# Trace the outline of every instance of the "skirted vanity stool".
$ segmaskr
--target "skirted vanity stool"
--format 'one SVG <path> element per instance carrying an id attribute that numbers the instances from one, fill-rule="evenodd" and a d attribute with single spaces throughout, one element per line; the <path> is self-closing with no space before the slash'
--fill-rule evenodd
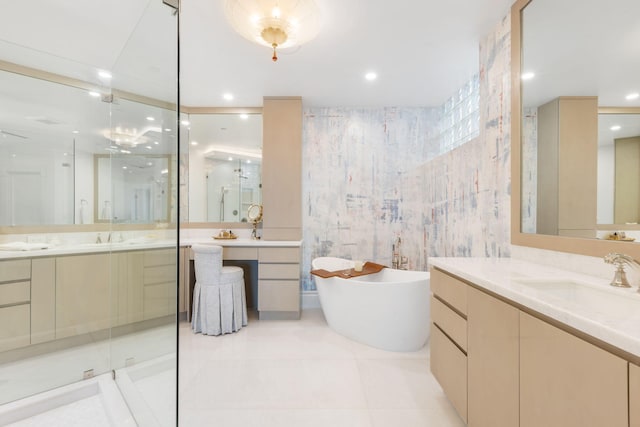
<path id="1" fill-rule="evenodd" d="M 247 314 L 245 288 L 243 270 L 239 267 L 222 265 L 222 247 L 214 245 L 200 245 L 191 246 L 194 253 L 195 277 L 196 281 L 193 295 L 192 328 L 195 333 L 201 332 L 206 335 L 218 335 L 235 332 L 247 325 Z"/>

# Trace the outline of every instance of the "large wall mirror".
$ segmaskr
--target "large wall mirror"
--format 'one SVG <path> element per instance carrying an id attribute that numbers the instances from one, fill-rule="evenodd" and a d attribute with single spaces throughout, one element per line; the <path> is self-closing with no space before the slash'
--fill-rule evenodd
<path id="1" fill-rule="evenodd" d="M 640 94 L 640 65 L 637 38 L 640 3 L 632 0 L 618 0 L 614 3 L 567 0 L 560 3 L 552 0 L 519 0 L 512 7 L 512 238 L 513 244 L 598 256 L 614 250 L 640 256 L 640 247 L 635 243 L 605 240 L 615 232 L 622 231 L 634 236 L 640 229 Z"/>
<path id="2" fill-rule="evenodd" d="M 262 203 L 262 116 L 260 108 L 240 109 L 212 109 L 195 113 L 190 113 L 188 119 L 189 143 L 189 223 L 223 223 L 236 227 L 244 223 L 248 225 L 248 210 L 250 206 Z"/>
<path id="3" fill-rule="evenodd" d="M 175 177 L 176 118 L 175 105 L 121 92 L 97 85 L 16 66 L 19 72 L 0 70 L 0 100 L 4 108 L 0 118 L 0 227 L 28 227 L 91 224 L 102 222 L 140 224 L 166 223 L 174 220 L 173 204 L 170 196 Z"/>

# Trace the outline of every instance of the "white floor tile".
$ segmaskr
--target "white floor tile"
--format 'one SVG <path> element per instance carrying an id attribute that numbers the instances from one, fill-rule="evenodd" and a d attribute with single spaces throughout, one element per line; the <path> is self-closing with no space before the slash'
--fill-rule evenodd
<path id="1" fill-rule="evenodd" d="M 416 352 L 402 353 L 383 351 L 350 340 L 336 333 L 328 327 L 320 310 L 304 310 L 299 321 L 259 321 L 253 314 L 247 327 L 234 334 L 212 337 L 193 334 L 186 323 L 180 326 L 180 426 L 193 427 L 216 425 L 221 427 L 248 426 L 270 427 L 305 426 L 405 427 L 418 426 L 458 427 L 463 424 L 430 372 L 428 345 Z"/>

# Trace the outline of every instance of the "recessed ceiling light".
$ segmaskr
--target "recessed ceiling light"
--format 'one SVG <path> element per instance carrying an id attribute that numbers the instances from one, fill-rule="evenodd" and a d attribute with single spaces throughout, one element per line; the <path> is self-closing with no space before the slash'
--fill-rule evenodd
<path id="1" fill-rule="evenodd" d="M 248 164 L 252 163 L 251 162 L 251 160 L 249 159 L 245 162 Z"/>
<path id="2" fill-rule="evenodd" d="M 147 115 L 146 120 L 151 121 L 155 121 L 155 118 L 151 116 L 148 116 Z"/>
<path id="3" fill-rule="evenodd" d="M 132 152 L 127 150 L 122 149 L 119 151 L 124 154 L 129 154 Z"/>
<path id="4" fill-rule="evenodd" d="M 198 142 L 196 141 L 191 141 L 191 145 L 196 146 L 198 145 Z"/>
<path id="5" fill-rule="evenodd" d="M 228 161 L 233 161 L 233 158 L 232 157 L 228 157 Z"/>
<path id="6" fill-rule="evenodd" d="M 634 100 L 639 98 L 640 97 L 640 93 L 634 92 L 636 93 L 631 93 L 626 96 L 625 98 L 628 100 Z"/>
<path id="7" fill-rule="evenodd" d="M 185 126 L 189 126 L 190 124 L 191 123 L 187 120 L 183 120 L 182 119 L 181 124 Z"/>
<path id="8" fill-rule="evenodd" d="M 621 126 L 619 125 L 615 125 L 610 127 L 610 130 L 615 131 L 617 131 L 621 129 Z"/>
<path id="9" fill-rule="evenodd" d="M 224 95 L 223 93 L 223 97 L 224 99 L 229 101 L 234 99 L 234 98 L 233 94 L 229 93 L 225 93 Z"/>
<path id="10" fill-rule="evenodd" d="M 122 166 L 122 169 L 126 170 L 127 168 L 127 166 Z"/>
<path id="11" fill-rule="evenodd" d="M 77 130 L 73 130 L 72 132 L 73 134 L 77 134 L 80 132 Z"/>
<path id="12" fill-rule="evenodd" d="M 99 97 L 100 95 L 100 93 L 95 91 L 89 91 L 89 95 L 93 97 Z"/>
<path id="13" fill-rule="evenodd" d="M 169 132 L 171 132 L 173 130 L 169 128 L 165 128 L 164 131 Z"/>
<path id="14" fill-rule="evenodd" d="M 365 79 L 369 81 L 373 81 L 377 79 L 377 74 L 374 72 L 369 72 L 365 74 Z"/>
<path id="15" fill-rule="evenodd" d="M 145 147 L 145 148 L 151 150 L 152 148 L 152 146 L 148 146 L 150 145 L 146 146 Z"/>
<path id="16" fill-rule="evenodd" d="M 155 146 L 156 145 L 159 145 L 160 143 L 158 141 L 154 141 Z"/>
<path id="17" fill-rule="evenodd" d="M 112 74 L 107 71 L 103 70 L 102 70 L 98 72 L 98 76 L 101 78 L 106 79 L 110 79 L 112 78 Z"/>
<path id="18" fill-rule="evenodd" d="M 247 115 L 249 114 L 244 113 L 242 114 L 240 114 L 240 118 L 244 120 L 247 120 L 249 116 Z"/>
<path id="19" fill-rule="evenodd" d="M 522 74 L 521 77 L 522 80 L 530 80 L 534 78 L 535 77 L 535 73 L 533 72 L 526 72 Z"/>

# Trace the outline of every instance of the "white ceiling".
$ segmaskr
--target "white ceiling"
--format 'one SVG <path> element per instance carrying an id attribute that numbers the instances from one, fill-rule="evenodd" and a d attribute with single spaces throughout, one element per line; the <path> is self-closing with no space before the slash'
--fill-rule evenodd
<path id="1" fill-rule="evenodd" d="M 250 42 L 233 32 L 224 18 L 223 0 L 182 0 L 181 27 L 181 104 L 191 106 L 262 106 L 262 96 L 302 96 L 305 106 L 438 106 L 478 71 L 478 48 L 480 40 L 509 12 L 510 0 L 316 0 L 322 11 L 323 28 L 317 38 L 300 47 L 281 52 L 278 63 L 272 63 L 269 49 Z M 160 0 L 40 0 L 16 1 L 0 0 L 0 59 L 49 70 L 99 84 L 95 77 L 96 67 L 114 71 L 113 86 L 170 101 L 173 91 L 175 44 L 171 29 L 175 20 Z M 375 70 L 380 77 L 372 83 L 364 81 L 364 73 Z M 222 93 L 231 92 L 236 98 L 230 102 L 222 99 Z"/>

